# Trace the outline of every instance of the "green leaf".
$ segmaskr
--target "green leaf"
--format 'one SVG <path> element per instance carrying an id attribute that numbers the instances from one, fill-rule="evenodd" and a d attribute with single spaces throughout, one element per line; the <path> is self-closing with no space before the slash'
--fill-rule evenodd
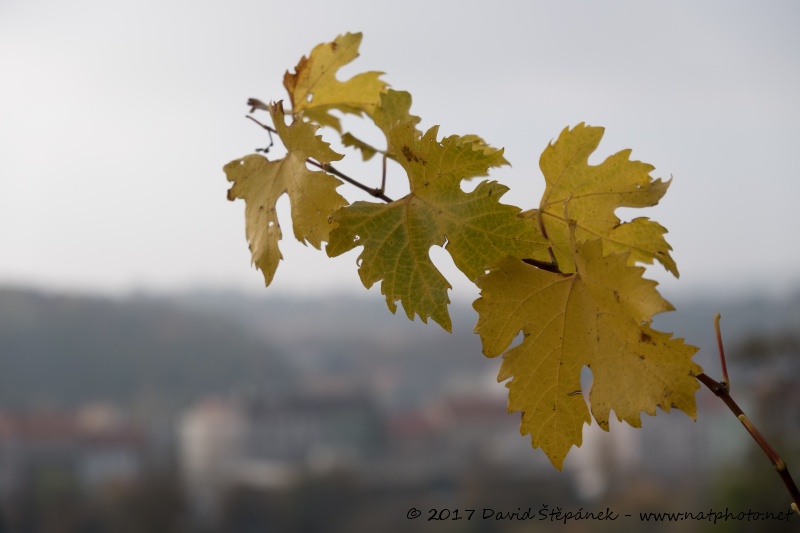
<path id="1" fill-rule="evenodd" d="M 382 130 L 386 128 L 389 148 L 406 171 L 410 184 L 410 194 L 389 204 L 357 202 L 336 212 L 333 217 L 338 226 L 331 232 L 327 251 L 332 258 L 359 246 L 365 247 L 359 257 L 359 273 L 366 288 L 382 280 L 381 289 L 391 310 L 395 312 L 397 300 L 401 302 L 409 318 L 419 315 L 424 322 L 430 317 L 449 332 L 451 323 L 447 310 L 449 283 L 429 259 L 430 246 L 445 246 L 457 266 L 471 280 L 482 274 L 487 264 L 507 255 L 525 258 L 546 246 L 532 223 L 518 217 L 520 209 L 498 202 L 508 188 L 493 181 L 484 181 L 468 194 L 459 188 L 462 180 L 485 175 L 490 168 L 503 163 L 502 150 L 491 150 L 480 140 L 453 136 L 437 141 L 437 127 L 431 128 L 421 137 L 412 120 L 400 122 L 386 114 L 381 117 Z"/>

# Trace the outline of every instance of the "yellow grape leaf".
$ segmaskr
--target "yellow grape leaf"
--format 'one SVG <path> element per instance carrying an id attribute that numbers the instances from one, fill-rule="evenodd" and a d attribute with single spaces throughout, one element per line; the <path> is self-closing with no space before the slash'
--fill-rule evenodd
<path id="1" fill-rule="evenodd" d="M 380 79 L 381 72 L 367 72 L 359 74 L 343 82 L 336 79 L 337 70 L 354 60 L 359 55 L 358 51 L 362 38 L 362 33 L 339 35 L 333 42 L 318 44 L 307 57 L 302 57 L 293 74 L 287 71 L 284 76 L 284 85 L 290 96 L 293 113 L 304 112 L 305 117 L 322 125 L 334 127 L 338 131 L 342 131 L 339 119 L 329 113 L 334 109 L 344 112 L 358 114 L 365 112 L 371 116 L 380 99 L 380 94 L 386 89 L 386 83 Z"/>
<path id="2" fill-rule="evenodd" d="M 598 146 L 603 134 L 603 128 L 580 124 L 571 130 L 566 127 L 555 143 L 551 143 L 541 155 L 540 165 L 546 181 L 546 188 L 539 209 L 526 212 L 523 216 L 530 218 L 541 217 L 548 238 L 551 242 L 561 272 L 574 272 L 574 266 L 569 241 L 568 219 L 578 222 L 574 237 L 580 241 L 601 238 L 605 253 L 627 251 L 631 265 L 637 262 L 652 263 L 655 258 L 673 275 L 678 276 L 677 267 L 669 252 L 671 248 L 663 236 L 667 231 L 663 226 L 644 217 L 622 224 L 614 212 L 617 207 L 644 207 L 656 205 L 667 190 L 670 181 L 655 180 L 649 175 L 654 166 L 629 159 L 630 150 L 621 151 L 595 166 L 588 164 L 588 159 Z"/>
<path id="3" fill-rule="evenodd" d="M 319 249 L 323 241 L 327 241 L 331 226 L 329 218 L 333 212 L 348 203 L 335 189 L 342 183 L 328 173 L 308 170 L 306 159 L 310 157 L 321 163 L 328 163 L 342 158 L 315 134 L 318 127 L 299 118 L 287 127 L 282 105 L 278 103 L 269 107 L 275 127 L 288 152 L 284 158 L 272 162 L 262 155 L 252 154 L 228 163 L 224 168 L 228 181 L 234 182 L 228 192 L 228 200 L 245 199 L 246 234 L 253 262 L 263 273 L 266 285 L 271 283 L 282 256 L 277 245 L 282 236 L 275 209 L 276 203 L 283 194 L 289 195 L 294 233 L 296 238 Z"/>
<path id="4" fill-rule="evenodd" d="M 388 204 L 357 202 L 336 212 L 333 219 L 338 225 L 331 233 L 327 251 L 332 258 L 359 246 L 364 247 L 358 259 L 360 278 L 367 288 L 382 279 L 381 289 L 392 312 L 396 312 L 396 302 L 400 300 L 410 320 L 417 313 L 425 323 L 429 317 L 450 332 L 451 322 L 447 311 L 449 283 L 430 260 L 429 249 L 434 245 L 445 246 L 459 269 L 471 280 L 484 273 L 485 265 L 503 256 L 528 257 L 546 246 L 532 222 L 518 217 L 519 208 L 498 202 L 508 188 L 493 181 L 484 181 L 468 194 L 460 188 L 462 180 L 485 175 L 490 168 L 503 162 L 502 150 L 487 150 L 485 143 L 453 136 L 437 141 L 438 127 L 432 127 L 422 137 L 411 119 L 404 122 L 391 121 L 387 118 L 383 123 L 387 129 L 388 145 L 408 175 L 411 192 L 405 197 Z"/>
<path id="5" fill-rule="evenodd" d="M 494 357 L 504 352 L 521 330 L 524 335 L 522 343 L 505 353 L 497 381 L 510 379 L 508 410 L 523 412 L 520 433 L 532 435 L 532 446 L 542 448 L 556 468 L 560 469 L 570 448 L 581 444 L 583 423 L 592 423 L 581 388 L 580 375 L 583 366 L 589 366 L 593 377 L 589 399 L 593 418 L 607 431 L 612 408 L 618 418 L 635 427 L 641 427 L 640 412 L 655 415 L 657 406 L 666 411 L 676 407 L 695 419 L 696 409 L 694 394 L 700 385 L 694 377 L 703 370 L 690 359 L 698 349 L 650 327 L 652 315 L 674 309 L 657 291 L 655 282 L 643 278 L 644 267 L 629 266 L 627 253 L 604 254 L 600 239 L 574 243 L 575 272 L 568 274 L 549 272 L 513 258 L 504 258 L 491 265 L 489 273 L 476 280 L 482 295 L 473 305 L 480 315 L 475 330 L 481 337 L 485 356 Z"/>

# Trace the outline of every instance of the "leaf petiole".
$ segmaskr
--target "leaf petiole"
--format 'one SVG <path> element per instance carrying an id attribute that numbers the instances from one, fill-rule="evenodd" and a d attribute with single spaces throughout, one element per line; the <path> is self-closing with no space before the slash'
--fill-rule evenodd
<path id="1" fill-rule="evenodd" d="M 381 187 L 379 189 L 371 188 L 340 172 L 329 164 L 322 164 L 310 158 L 307 159 L 306 162 L 340 178 L 345 181 L 363 190 L 373 196 L 383 200 L 389 204 L 394 201 L 383 193 L 385 185 L 386 169 L 386 156 L 384 153 L 383 166 L 383 174 Z M 272 135 L 273 133 L 277 134 L 277 130 L 259 121 L 250 115 L 245 116 L 267 131 L 270 139 L 270 143 L 266 148 L 260 149 L 256 149 L 256 152 L 268 153 L 274 142 Z M 256 99 L 250 99 L 247 104 L 255 106 L 251 111 L 261 107 L 253 103 L 258 102 L 261 106 L 265 105 Z"/>
<path id="2" fill-rule="evenodd" d="M 346 175 L 339 171 L 329 164 L 322 164 L 309 158 L 307 159 L 307 163 L 317 167 L 327 172 L 340 178 L 348 183 L 357 187 L 375 197 L 385 201 L 387 203 L 392 203 L 394 200 L 385 195 L 381 189 L 371 188 Z"/>

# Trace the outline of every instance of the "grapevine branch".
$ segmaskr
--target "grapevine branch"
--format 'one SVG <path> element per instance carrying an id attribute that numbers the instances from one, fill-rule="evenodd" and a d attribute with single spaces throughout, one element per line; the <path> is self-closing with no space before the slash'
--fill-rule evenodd
<path id="1" fill-rule="evenodd" d="M 346 175 L 327 163 L 320 163 L 311 158 L 307 158 L 306 162 L 311 165 L 321 169 L 324 171 L 336 176 L 375 197 L 389 203 L 394 201 L 384 194 L 386 171 L 386 158 L 384 155 L 383 164 L 383 170 L 382 183 L 380 188 L 372 188 Z M 274 144 L 272 134 L 277 134 L 277 130 L 259 121 L 250 115 L 246 115 L 246 118 L 250 119 L 268 132 L 270 139 L 270 143 L 266 148 L 260 149 L 256 149 L 257 152 L 267 153 Z M 248 101 L 249 105 L 254 99 Z"/>
<path id="2" fill-rule="evenodd" d="M 800 493 L 787 468 L 786 464 L 736 403 L 730 396 L 730 385 L 719 323 L 720 315 L 715 316 L 715 329 L 720 358 L 722 376 L 721 381 L 717 381 L 704 373 L 697 374 L 696 378 L 724 402 L 754 439 L 770 460 L 786 486 L 792 499 L 791 508 L 800 515 Z M 284 83 L 293 101 L 297 98 L 312 100 L 313 92 L 318 87 L 320 91 L 337 87 L 338 82 L 332 77 L 320 77 L 310 84 L 307 78 L 312 71 L 318 73 L 320 68 L 324 72 L 328 69 L 336 70 L 345 63 L 349 62 L 352 57 L 341 63 L 342 57 L 332 59 L 317 52 L 323 48 L 316 47 L 309 56 L 302 59 L 296 68 L 296 73 L 292 75 L 288 73 L 290 83 Z M 387 108 L 399 105 L 406 106 L 410 104 L 407 93 L 404 97 L 398 92 L 387 90 L 384 82 L 376 76 L 369 81 L 359 86 L 358 95 L 354 95 L 356 102 L 330 102 L 325 108 L 353 111 L 366 110 L 368 105 L 374 105 L 379 97 L 381 105 L 387 104 Z M 521 259 L 526 263 L 550 272 L 560 273 L 554 246 L 548 237 L 543 216 L 548 215 L 568 225 L 569 231 L 570 243 L 573 254 L 578 252 L 574 233 L 577 222 L 571 219 L 567 210 L 568 199 L 564 201 L 564 209 L 563 218 L 549 211 L 550 206 L 562 200 L 549 200 L 549 196 L 546 191 L 538 210 L 534 210 L 540 234 L 549 242 L 547 247 L 549 261 L 531 258 Z M 385 151 L 376 149 L 356 139 L 351 143 L 343 138 L 342 143 L 362 149 L 365 161 L 377 153 L 383 154 L 381 183 L 379 188 L 368 187 L 365 182 L 361 182 L 348 176 L 335 168 L 330 163 L 310 158 L 305 159 L 306 165 L 320 169 L 324 172 L 360 189 L 374 197 L 389 203 L 394 201 L 385 195 L 386 167 L 388 158 L 396 159 L 395 154 L 390 154 Z M 568 143 L 570 139 L 595 142 L 602 134 L 602 129 L 592 128 L 583 123 L 573 128 L 564 130 L 557 143 Z M 335 51 L 340 44 L 357 49 L 361 39 L 361 34 L 349 34 L 337 36 L 335 41 L 330 43 L 330 47 Z M 269 136 L 269 145 L 255 151 L 267 154 L 274 145 L 274 134 L 279 135 L 274 123 L 272 127 L 260 122 L 248 114 L 247 118 L 266 130 Z M 251 98 L 247 102 L 250 109 L 249 113 L 253 114 L 257 109 L 274 113 L 274 108 L 257 99 Z M 559 469 L 565 453 L 551 446 L 547 452 L 555 466 Z M 654 190 L 642 193 L 649 197 L 648 201 L 639 206 L 654 205 L 663 194 L 663 190 Z M 545 166 L 541 165 L 546 177 L 551 172 L 564 172 L 552 161 Z M 418 313 L 425 322 L 425 316 L 423 312 L 430 313 L 426 316 L 434 317 L 438 311 L 429 309 Z M 673 372 L 671 378 L 685 380 L 687 374 Z M 693 352 L 693 348 L 682 344 L 683 351 L 690 357 Z M 303 121 L 302 112 L 291 113 L 295 121 Z M 603 273 L 618 279 L 622 279 L 622 275 L 610 271 Z M 694 404 L 686 402 L 683 406 L 674 406 L 685 410 L 689 408 L 694 408 Z M 339 254 L 351 248 L 360 237 L 356 237 L 354 241 L 348 243 L 350 248 L 339 250 Z M 312 119 L 308 124 L 316 129 L 322 125 Z M 568 183 L 567 186 L 578 186 L 580 180 L 576 178 Z M 591 258 L 595 248 L 586 247 L 587 257 Z M 588 161 L 578 162 L 572 161 L 570 165 L 587 165 Z M 278 265 L 270 259 L 268 266 L 274 270 Z M 281 118 L 285 116 L 282 106 L 279 101 Z M 230 176 L 233 172 L 227 176 L 230 181 L 235 181 L 236 176 Z M 482 288 L 482 295 L 484 287 L 493 286 L 488 282 Z M 278 198 L 270 197 L 270 202 L 275 202 Z M 664 242 L 658 246 L 666 246 L 666 250 L 670 249 Z M 614 289 L 614 294 L 619 302 L 619 296 Z M 338 198 L 336 206 L 331 206 L 332 210 L 338 207 Z M 642 238 L 650 242 L 656 242 L 655 240 Z M 577 437 L 578 443 L 581 437 L 578 431 Z M 247 195 L 240 196 L 248 201 Z M 444 323 L 434 318 L 439 324 Z M 611 190 L 599 193 L 606 194 Z M 581 213 L 582 217 L 589 213 Z M 248 218 L 247 224 L 252 224 Z M 241 160 L 234 163 L 241 164 Z M 447 318 L 446 311 L 443 318 Z M 597 237 L 602 236 L 596 232 Z M 479 326 L 476 326 L 476 334 Z M 487 331 L 493 329 L 487 327 Z M 407 302 L 403 301 L 404 307 Z M 663 352 L 667 349 L 665 345 Z"/>
<path id="3" fill-rule="evenodd" d="M 723 381 L 717 381 L 702 372 L 695 377 L 724 402 L 758 444 L 770 460 L 786 486 L 792 499 L 791 508 L 800 516 L 800 491 L 794 481 L 784 461 L 750 420 L 730 395 L 730 384 L 727 373 L 727 368 L 722 341 L 720 326 L 720 313 L 715 316 L 714 322 L 723 376 Z"/>
<path id="4" fill-rule="evenodd" d="M 342 173 L 329 164 L 325 163 L 325 164 L 320 163 L 308 157 L 307 163 L 317 167 L 340 178 L 349 183 L 363 190 L 371 195 L 390 204 L 393 200 L 384 194 L 381 188 L 371 188 Z"/>
<path id="5" fill-rule="evenodd" d="M 800 491 L 794 481 L 784 461 L 750 420 L 730 395 L 730 382 L 728 374 L 720 326 L 720 313 L 714 317 L 714 324 L 722 372 L 722 381 L 717 381 L 704 373 L 697 374 L 696 378 L 724 402 L 754 439 L 770 460 L 786 486 L 792 499 L 791 508 L 800 515 Z M 379 199 L 391 204 L 393 200 L 384 194 L 386 171 L 386 155 L 384 153 L 382 182 L 380 188 L 372 188 L 350 177 L 336 169 L 328 163 L 321 163 L 311 158 L 306 159 L 307 163 L 333 175 Z M 552 249 L 548 248 L 551 261 L 545 262 L 532 259 L 523 259 L 523 261 L 548 271 L 559 272 L 558 265 Z M 277 135 L 277 130 L 259 121 L 248 114 L 246 118 L 250 119 L 268 132 L 271 143 L 265 148 L 256 150 L 260 152 L 267 153 L 274 144 L 272 133 Z M 536 214 L 540 231 L 546 238 L 546 232 L 540 210 Z"/>

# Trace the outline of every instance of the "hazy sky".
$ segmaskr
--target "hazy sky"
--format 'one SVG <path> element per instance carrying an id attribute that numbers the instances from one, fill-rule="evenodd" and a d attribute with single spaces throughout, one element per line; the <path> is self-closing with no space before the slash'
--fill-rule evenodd
<path id="1" fill-rule="evenodd" d="M 733 291 L 786 290 L 800 283 L 800 247 L 797 242 L 800 189 L 797 156 L 800 146 L 800 9 L 798 2 L 645 2 L 291 1 L 71 1 L 0 0 L 0 284 L 118 293 L 134 289 L 179 290 L 203 285 L 264 292 L 262 275 L 251 267 L 244 235 L 243 202 L 228 203 L 222 165 L 266 143 L 261 130 L 244 118 L 248 96 L 268 101 L 286 98 L 281 77 L 313 46 L 348 31 L 364 32 L 360 58 L 344 73 L 381 69 L 393 87 L 410 91 L 424 127 L 439 123 L 443 134 L 476 133 L 505 150 L 513 166 L 492 175 L 513 189 L 503 200 L 527 209 L 537 205 L 544 185 L 537 161 L 542 150 L 566 126 L 584 122 L 607 128 L 594 162 L 624 148 L 633 148 L 633 157 L 655 165 L 655 176 L 675 179 L 662 204 L 644 214 L 666 225 L 682 278 L 674 283 L 659 265 L 648 270 L 671 293 L 708 288 Z M 270 290 L 278 292 L 334 290 L 364 291 L 354 266 L 358 250 L 335 260 L 292 240 L 286 200 L 281 203 L 284 261 Z M 356 163 L 340 166 L 374 184 L 378 170 Z M 458 292 L 468 285 L 462 275 L 447 265 L 446 274 Z M 449 265 L 447 254 L 434 250 L 436 264 Z M 364 198 L 345 185 L 339 189 L 350 199 Z"/>

